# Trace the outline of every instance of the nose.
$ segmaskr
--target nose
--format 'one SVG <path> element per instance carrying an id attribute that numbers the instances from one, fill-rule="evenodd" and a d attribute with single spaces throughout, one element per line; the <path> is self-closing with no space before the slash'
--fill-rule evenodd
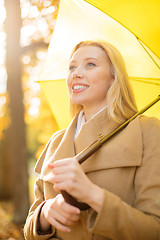
<path id="1" fill-rule="evenodd" d="M 82 79 L 83 78 L 81 74 L 74 74 L 76 73 L 72 74 L 72 78 L 75 79 Z"/>
<path id="2" fill-rule="evenodd" d="M 82 79 L 83 77 L 83 76 L 82 72 L 78 69 L 76 69 L 72 74 L 72 78 L 75 79 Z"/>

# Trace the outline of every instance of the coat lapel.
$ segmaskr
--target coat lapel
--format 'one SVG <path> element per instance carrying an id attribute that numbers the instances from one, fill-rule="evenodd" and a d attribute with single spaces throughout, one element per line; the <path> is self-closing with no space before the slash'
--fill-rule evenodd
<path id="1" fill-rule="evenodd" d="M 139 118 L 137 118 L 128 125 L 128 126 L 107 142 L 103 144 L 103 146 L 95 153 L 84 162 L 82 163 L 82 167 L 85 172 L 95 171 L 110 168 L 123 167 L 140 166 L 142 158 L 142 138 L 141 129 L 140 125 Z M 76 154 L 83 150 L 85 148 L 98 139 L 99 135 L 102 134 L 105 136 L 114 130 L 120 125 L 108 118 L 106 109 L 89 121 L 84 124 L 82 128 L 75 141 L 75 148 Z"/>

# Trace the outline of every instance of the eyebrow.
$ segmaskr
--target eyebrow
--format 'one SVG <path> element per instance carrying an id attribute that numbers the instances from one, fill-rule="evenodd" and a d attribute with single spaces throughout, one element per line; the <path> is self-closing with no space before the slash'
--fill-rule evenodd
<path id="1" fill-rule="evenodd" d="M 87 57 L 89 58 L 85 58 L 85 60 L 89 60 L 93 59 L 94 60 L 98 60 L 96 58 L 92 57 Z"/>
<path id="2" fill-rule="evenodd" d="M 88 57 L 83 60 L 91 60 L 92 59 L 97 61 L 97 59 L 93 57 Z M 69 63 L 73 63 L 77 61 L 76 60 L 73 60 Z"/>

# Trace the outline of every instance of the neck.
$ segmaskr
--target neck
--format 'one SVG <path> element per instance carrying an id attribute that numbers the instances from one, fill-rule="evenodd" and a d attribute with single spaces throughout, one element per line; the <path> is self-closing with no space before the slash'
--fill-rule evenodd
<path id="1" fill-rule="evenodd" d="M 99 106 L 96 108 L 92 108 L 94 109 L 90 108 L 89 109 L 84 107 L 83 106 L 83 110 L 85 115 L 85 120 L 88 121 L 90 119 L 96 114 L 100 111 L 104 109 L 104 108 L 108 106 Z"/>

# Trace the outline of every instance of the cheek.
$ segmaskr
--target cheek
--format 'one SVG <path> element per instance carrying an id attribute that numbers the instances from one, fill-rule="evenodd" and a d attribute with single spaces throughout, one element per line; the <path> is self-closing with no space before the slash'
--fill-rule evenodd
<path id="1" fill-rule="evenodd" d="M 112 75 L 109 73 L 107 73 L 102 76 L 103 82 L 103 83 L 106 87 L 107 88 L 108 88 L 112 85 L 113 79 Z"/>
<path id="2" fill-rule="evenodd" d="M 94 90 L 96 93 L 97 94 L 102 96 L 100 97 L 102 97 L 106 96 L 109 89 L 112 83 L 112 79 L 108 76 L 104 75 L 100 75 L 102 76 L 99 76 L 99 79 L 95 79 Z"/>
<path id="3" fill-rule="evenodd" d="M 99 73 L 99 74 L 94 75 L 94 83 L 95 87 L 99 88 L 97 87 L 99 86 L 100 88 L 107 89 L 111 86 L 111 85 L 113 81 L 112 79 L 112 75 L 111 77 L 110 74 Z"/>

